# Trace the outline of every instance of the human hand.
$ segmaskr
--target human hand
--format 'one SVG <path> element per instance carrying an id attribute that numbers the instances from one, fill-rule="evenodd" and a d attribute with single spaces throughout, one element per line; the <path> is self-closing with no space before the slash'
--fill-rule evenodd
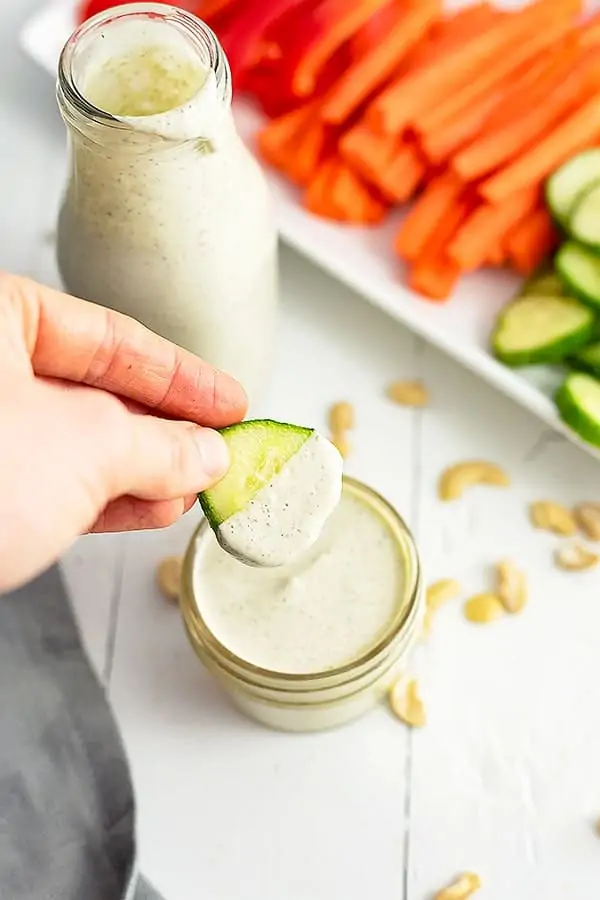
<path id="1" fill-rule="evenodd" d="M 0 592 L 16 587 L 53 563 L 80 533 L 163 527 L 172 523 L 194 503 L 196 494 L 217 480 L 230 464 L 224 440 L 212 429 L 234 423 L 244 417 L 247 399 L 238 382 L 151 332 L 130 318 L 39 285 L 27 279 L 0 273 Z"/>

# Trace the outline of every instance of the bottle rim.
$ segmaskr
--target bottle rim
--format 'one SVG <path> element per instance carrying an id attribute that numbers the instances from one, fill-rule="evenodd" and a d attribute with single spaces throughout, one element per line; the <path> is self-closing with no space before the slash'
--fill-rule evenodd
<path id="1" fill-rule="evenodd" d="M 214 72 L 221 101 L 225 107 L 230 107 L 232 95 L 232 81 L 228 61 L 217 37 L 210 27 L 193 14 L 167 4 L 138 2 L 124 4 L 101 12 L 82 23 L 72 34 L 63 47 L 59 58 L 57 84 L 57 95 L 61 111 L 70 120 L 76 115 L 94 123 L 116 128 L 127 128 L 125 124 L 112 114 L 97 107 L 88 100 L 79 88 L 74 68 L 78 48 L 86 38 L 92 38 L 95 33 L 101 34 L 103 28 L 119 20 L 140 18 L 159 19 L 183 32 L 194 44 L 202 63 Z"/>

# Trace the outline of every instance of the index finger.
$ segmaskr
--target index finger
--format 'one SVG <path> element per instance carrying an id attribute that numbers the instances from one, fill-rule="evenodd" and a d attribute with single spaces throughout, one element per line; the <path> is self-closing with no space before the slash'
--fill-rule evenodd
<path id="1" fill-rule="evenodd" d="M 176 346 L 125 315 L 42 286 L 28 279 L 8 276 L 1 285 L 22 317 L 23 332 L 33 368 L 37 374 L 81 383 L 126 397 L 164 415 L 215 427 L 220 427 L 240 421 L 246 412 L 247 400 L 244 390 L 237 381 L 191 353 Z"/>

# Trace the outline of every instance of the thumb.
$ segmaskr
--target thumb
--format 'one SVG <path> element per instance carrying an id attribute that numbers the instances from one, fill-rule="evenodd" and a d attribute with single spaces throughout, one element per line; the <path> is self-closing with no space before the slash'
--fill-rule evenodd
<path id="1" fill-rule="evenodd" d="M 102 464 L 107 492 L 107 501 L 126 494 L 145 500 L 172 500 L 203 491 L 220 479 L 229 468 L 229 453 L 226 443 L 218 432 L 191 423 L 167 420 L 150 415 L 142 415 L 125 411 L 121 434 L 111 442 L 108 456 Z"/>

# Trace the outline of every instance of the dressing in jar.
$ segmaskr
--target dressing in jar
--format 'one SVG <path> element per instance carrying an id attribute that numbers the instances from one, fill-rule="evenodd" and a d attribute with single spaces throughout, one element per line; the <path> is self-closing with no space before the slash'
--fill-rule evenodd
<path id="1" fill-rule="evenodd" d="M 185 557 L 181 590 L 181 607 L 188 638 L 200 659 L 244 713 L 269 727 L 288 731 L 316 731 L 338 726 L 365 713 L 380 702 L 401 673 L 409 651 L 422 627 L 424 600 L 418 555 L 411 535 L 396 511 L 376 493 L 353 479 L 345 478 L 341 500 L 314 546 L 291 564 L 275 569 L 248 568 L 223 551 L 205 522 L 198 528 Z"/>
<path id="2" fill-rule="evenodd" d="M 58 223 L 58 264 L 67 291 L 133 317 L 154 331 L 238 377 L 252 398 L 261 387 L 269 369 L 277 302 L 277 239 L 269 191 L 259 165 L 237 134 L 231 111 L 231 80 L 227 60 L 213 32 L 193 15 L 164 4 L 133 3 L 99 14 L 82 25 L 67 42 L 60 59 L 57 97 L 70 136 L 71 172 Z"/>

